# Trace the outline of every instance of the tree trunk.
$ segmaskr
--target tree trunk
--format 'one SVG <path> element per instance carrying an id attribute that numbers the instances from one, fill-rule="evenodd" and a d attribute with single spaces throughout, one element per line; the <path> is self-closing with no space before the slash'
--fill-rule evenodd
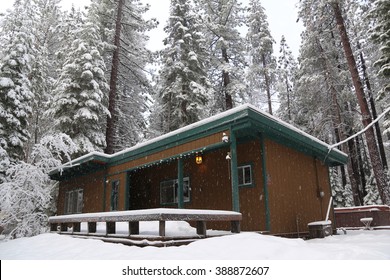
<path id="1" fill-rule="evenodd" d="M 118 3 L 116 22 L 115 31 L 114 43 L 115 49 L 113 54 L 112 63 L 110 82 L 109 99 L 108 109 L 111 115 L 107 117 L 106 138 L 106 146 L 105 153 L 110 154 L 114 154 L 114 147 L 115 125 L 116 105 L 117 83 L 120 59 L 119 58 L 120 47 L 121 27 L 122 12 L 125 0 L 119 0 Z"/>
<path id="2" fill-rule="evenodd" d="M 267 65 L 266 61 L 265 56 L 266 55 L 262 54 L 262 60 L 264 75 L 266 89 L 268 102 L 269 112 L 269 114 L 273 115 L 272 107 L 271 94 L 270 83 L 270 79 L 267 70 Z"/>
<path id="3" fill-rule="evenodd" d="M 359 56 L 361 62 L 362 68 L 363 76 L 366 86 L 368 93 L 368 98 L 371 109 L 373 119 L 376 119 L 378 116 L 376 109 L 375 102 L 373 96 L 371 85 L 367 72 L 367 69 L 363 53 L 360 51 Z M 379 124 L 379 122 L 376 122 L 374 126 L 375 128 L 376 136 L 380 154 L 382 162 L 384 168 L 387 169 L 388 167 L 385 151 L 383 143 L 382 135 L 381 130 Z M 361 46 L 358 40 L 357 46 L 359 50 L 361 50 Z"/>
<path id="4" fill-rule="evenodd" d="M 223 74 L 222 72 L 223 78 L 223 84 L 225 96 L 225 106 L 226 110 L 233 108 L 233 104 L 232 97 L 228 89 L 228 85 L 230 84 L 230 76 L 228 71 L 223 70 Z M 225 63 L 229 64 L 229 59 L 227 53 L 227 49 L 223 47 L 222 50 L 222 56 L 225 62 Z"/>
<path id="5" fill-rule="evenodd" d="M 348 36 L 346 30 L 343 17 L 338 2 L 332 2 L 331 4 L 334 12 L 337 25 L 340 35 L 344 51 L 348 64 L 349 69 L 360 109 L 362 116 L 362 121 L 365 128 L 372 122 L 367 102 L 365 98 L 362 82 L 361 82 L 357 68 L 356 61 L 354 57 Z M 389 187 L 386 181 L 384 170 L 376 143 L 374 131 L 371 126 L 365 133 L 366 137 L 366 140 L 373 170 L 380 195 L 383 203 L 389 205 L 390 205 L 390 200 Z"/>

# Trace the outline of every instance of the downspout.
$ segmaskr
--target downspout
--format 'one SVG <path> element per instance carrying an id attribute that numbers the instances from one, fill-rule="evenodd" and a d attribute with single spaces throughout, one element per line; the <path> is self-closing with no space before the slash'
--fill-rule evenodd
<path id="1" fill-rule="evenodd" d="M 264 140 L 264 137 L 261 133 L 260 135 L 261 153 L 262 169 L 263 185 L 264 189 L 265 203 L 266 224 L 266 231 L 270 232 L 271 230 L 270 214 L 269 203 L 268 181 L 267 174 L 266 154 L 266 152 Z"/>
<path id="2" fill-rule="evenodd" d="M 180 158 L 178 160 L 178 207 L 179 209 L 183 209 L 184 207 L 184 195 L 183 188 L 184 184 L 183 173 L 183 160 L 184 159 Z"/>
<path id="3" fill-rule="evenodd" d="M 233 211 L 240 212 L 239 192 L 238 183 L 238 175 L 237 148 L 237 140 L 233 130 L 230 130 L 230 138 L 231 164 L 231 176 L 232 198 L 232 205 Z"/>

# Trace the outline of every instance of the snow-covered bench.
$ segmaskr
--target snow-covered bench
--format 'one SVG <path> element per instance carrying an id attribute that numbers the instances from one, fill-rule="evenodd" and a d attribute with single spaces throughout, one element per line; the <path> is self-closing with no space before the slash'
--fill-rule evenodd
<path id="1" fill-rule="evenodd" d="M 231 222 L 231 233 L 240 233 L 240 221 L 243 219 L 241 213 L 231 211 L 209 210 L 181 209 L 157 208 L 159 209 L 131 210 L 127 211 L 105 212 L 66 215 L 58 216 L 53 216 L 49 218 L 50 228 L 52 232 L 56 232 L 63 233 L 68 232 L 68 226 L 72 227 L 72 234 L 81 234 L 81 223 L 87 223 L 87 234 L 95 234 L 98 221 L 106 223 L 106 230 L 105 235 L 116 233 L 116 222 L 128 222 L 128 231 L 129 235 L 139 235 L 139 221 L 159 221 L 159 236 L 165 237 L 165 221 L 195 221 L 198 235 L 206 236 L 206 222 L 213 221 L 227 221 Z"/>

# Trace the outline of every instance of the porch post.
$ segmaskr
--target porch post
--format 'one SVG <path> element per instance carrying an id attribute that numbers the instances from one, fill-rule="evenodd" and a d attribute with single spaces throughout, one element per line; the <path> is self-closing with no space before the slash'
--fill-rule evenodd
<path id="1" fill-rule="evenodd" d="M 237 140 L 233 130 L 231 130 L 230 137 L 231 164 L 231 173 L 232 201 L 233 211 L 239 212 L 240 210 L 239 196 L 238 179 L 237 148 Z"/>
<path id="2" fill-rule="evenodd" d="M 131 174 L 129 170 L 127 173 L 126 171 L 125 188 L 125 210 L 130 210 L 130 185 L 131 177 L 130 179 Z"/>
<path id="3" fill-rule="evenodd" d="M 178 160 L 178 195 L 177 193 L 178 199 L 178 208 L 180 209 L 184 208 L 184 196 L 183 187 L 184 183 L 183 174 L 183 160 L 184 159 L 180 158 Z"/>
<path id="4" fill-rule="evenodd" d="M 260 138 L 261 152 L 262 170 L 263 184 L 265 201 L 266 229 L 267 231 L 271 231 L 270 218 L 269 202 L 268 183 L 267 173 L 266 158 L 266 153 L 264 139 L 264 137 L 261 133 Z"/>

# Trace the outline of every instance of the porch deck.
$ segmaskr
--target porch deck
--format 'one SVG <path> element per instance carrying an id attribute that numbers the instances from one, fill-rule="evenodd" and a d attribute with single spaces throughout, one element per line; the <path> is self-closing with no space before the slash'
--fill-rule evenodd
<path id="1" fill-rule="evenodd" d="M 143 240 L 148 240 L 147 244 L 152 245 L 158 244 L 162 241 L 174 242 L 180 244 L 189 241 L 207 237 L 207 230 L 206 223 L 209 221 L 223 221 L 230 222 L 231 226 L 231 233 L 240 233 L 240 221 L 243 219 L 241 213 L 230 211 L 208 210 L 182 209 L 178 209 L 158 208 L 158 209 L 135 210 L 125 211 L 107 212 L 76 214 L 50 217 L 49 220 L 51 232 L 56 232 L 62 234 L 69 234 L 86 238 L 98 238 L 105 241 L 116 242 L 127 244 L 137 245 Z M 192 221 L 196 222 L 196 236 L 166 236 L 166 221 Z M 139 223 L 143 221 L 158 221 L 158 235 L 140 235 Z M 128 223 L 128 230 L 126 234 L 117 232 L 117 222 L 124 222 Z M 97 232 L 97 223 L 105 223 L 105 227 L 104 232 Z M 81 223 L 87 223 L 86 231 L 81 230 Z M 145 244 L 143 241 L 140 243 Z"/>

